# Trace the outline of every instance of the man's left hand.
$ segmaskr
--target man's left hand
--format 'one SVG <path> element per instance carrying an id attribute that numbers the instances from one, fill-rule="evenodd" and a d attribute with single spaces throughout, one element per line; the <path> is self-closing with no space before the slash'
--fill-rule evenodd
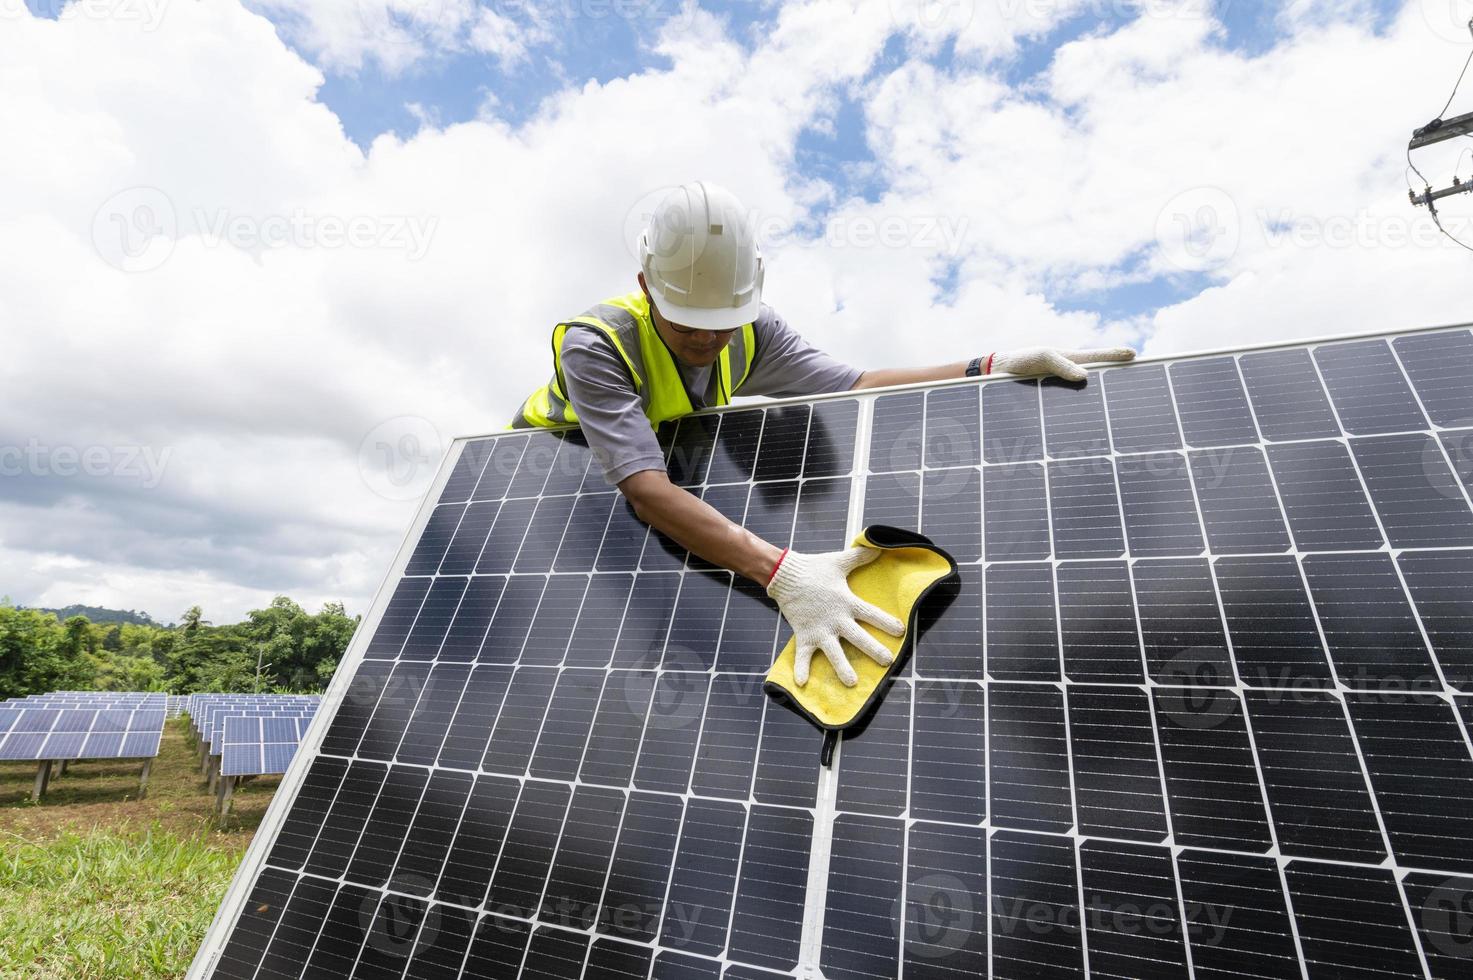
<path id="1" fill-rule="evenodd" d="M 1023 376 L 1050 375 L 1077 382 L 1086 380 L 1087 374 L 1079 365 L 1100 362 L 1128 362 L 1135 357 L 1135 350 L 1122 347 L 1093 350 L 1065 350 L 1043 347 L 1033 347 L 1007 352 L 996 352 L 988 357 L 984 374 L 1005 373 Z"/>

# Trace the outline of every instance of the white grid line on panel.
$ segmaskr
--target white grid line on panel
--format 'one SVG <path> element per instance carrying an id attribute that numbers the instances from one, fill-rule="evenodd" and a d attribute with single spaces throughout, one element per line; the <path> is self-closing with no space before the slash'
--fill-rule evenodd
<path id="1" fill-rule="evenodd" d="M 828 880 L 844 738 L 837 734 L 830 766 L 820 768 L 813 819 L 813 845 L 810 851 L 803 921 L 801 929 L 798 969 L 801 974 L 821 976 L 821 958 L 828 888 Z M 862 529 L 873 412 L 873 399 L 860 399 L 858 403 L 850 477 L 850 489 L 845 529 L 845 548 Z M 923 434 L 921 452 L 925 453 Z"/>

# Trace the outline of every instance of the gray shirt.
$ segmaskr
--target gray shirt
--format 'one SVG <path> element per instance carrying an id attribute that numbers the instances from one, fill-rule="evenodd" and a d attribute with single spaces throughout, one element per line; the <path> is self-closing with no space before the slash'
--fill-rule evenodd
<path id="1" fill-rule="evenodd" d="M 595 328 L 575 328 L 567 330 L 561 347 L 564 380 L 582 430 L 609 483 L 615 485 L 634 473 L 648 469 L 665 469 L 664 455 L 627 368 L 611 341 Z M 752 367 L 738 394 L 786 397 L 850 390 L 862 373 L 810 345 L 769 307 L 764 304 L 754 324 L 755 344 Z M 714 404 L 713 371 L 711 367 L 693 368 L 675 361 L 695 409 Z"/>

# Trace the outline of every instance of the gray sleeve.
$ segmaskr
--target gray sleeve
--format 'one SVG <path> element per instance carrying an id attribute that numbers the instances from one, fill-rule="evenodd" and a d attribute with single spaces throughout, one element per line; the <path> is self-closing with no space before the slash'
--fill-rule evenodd
<path id="1" fill-rule="evenodd" d="M 775 397 L 797 396 L 850 390 L 863 372 L 841 362 L 811 345 L 768 306 L 764 305 L 754 325 L 757 353 L 748 377 L 739 390 L 740 395 L 763 395 Z"/>
<path id="2" fill-rule="evenodd" d="M 664 453 L 644 411 L 626 366 L 606 339 L 589 335 L 587 330 L 571 329 L 565 334 L 562 350 L 563 379 L 583 432 L 607 482 L 614 486 L 636 472 L 651 469 L 665 470 Z"/>

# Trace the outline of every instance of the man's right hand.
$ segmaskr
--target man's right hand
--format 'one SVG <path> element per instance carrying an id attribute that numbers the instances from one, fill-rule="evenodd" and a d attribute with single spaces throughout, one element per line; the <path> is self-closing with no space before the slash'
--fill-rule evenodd
<path id="1" fill-rule="evenodd" d="M 893 654 L 860 626 L 861 620 L 896 637 L 904 636 L 905 625 L 897 618 L 856 596 L 847 583 L 848 573 L 875 560 L 880 554 L 876 548 L 854 547 L 847 550 L 810 555 L 785 550 L 767 586 L 768 595 L 775 600 L 795 635 L 794 681 L 800 686 L 807 684 L 813 652 L 821 649 L 844 685 L 852 688 L 857 682 L 857 674 L 844 653 L 840 640 L 845 640 L 884 667 L 893 662 Z"/>

